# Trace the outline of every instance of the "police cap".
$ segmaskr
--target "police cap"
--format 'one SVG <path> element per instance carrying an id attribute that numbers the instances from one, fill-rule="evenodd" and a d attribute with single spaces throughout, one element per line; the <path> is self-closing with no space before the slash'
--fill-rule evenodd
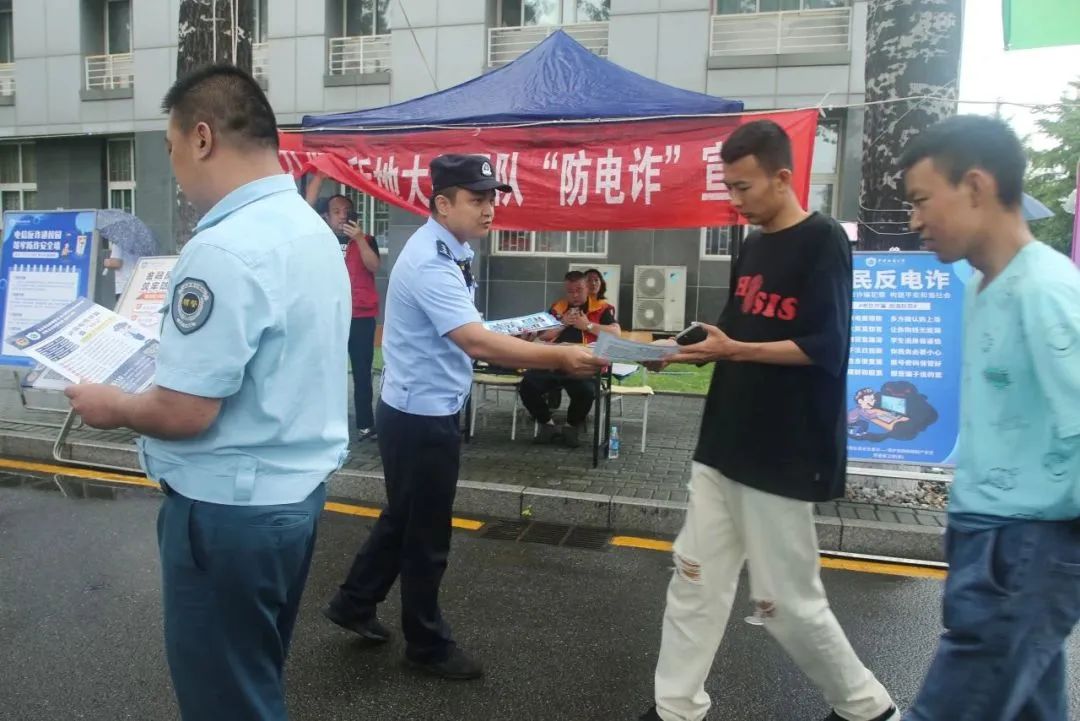
<path id="1" fill-rule="evenodd" d="M 481 155 L 444 154 L 433 159 L 430 164 L 430 169 L 434 193 L 449 187 L 459 187 L 474 191 L 498 190 L 502 192 L 512 192 L 512 187 L 496 179 L 490 160 Z"/>

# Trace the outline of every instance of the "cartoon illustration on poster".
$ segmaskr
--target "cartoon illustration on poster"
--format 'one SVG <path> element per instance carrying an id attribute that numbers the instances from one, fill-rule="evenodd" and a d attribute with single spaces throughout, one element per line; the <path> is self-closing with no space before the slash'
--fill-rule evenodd
<path id="1" fill-rule="evenodd" d="M 854 257 L 852 338 L 848 377 L 848 415 L 849 459 L 855 460 L 934 465 L 951 465 L 959 428 L 959 385 L 963 300 L 965 284 L 972 274 L 967 264 L 942 265 L 932 253 L 880 253 L 856 253 Z"/>

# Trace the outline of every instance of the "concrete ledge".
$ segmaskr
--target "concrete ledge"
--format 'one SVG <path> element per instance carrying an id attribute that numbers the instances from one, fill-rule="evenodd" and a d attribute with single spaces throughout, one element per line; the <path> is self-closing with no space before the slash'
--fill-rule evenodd
<path id="1" fill-rule="evenodd" d="M 384 480 L 382 476 L 370 475 L 348 472 L 339 472 L 330 478 L 328 485 L 328 496 L 339 497 L 368 504 L 385 506 L 387 502 Z"/>
<path id="2" fill-rule="evenodd" d="M 391 74 L 388 70 L 383 72 L 369 73 L 350 73 L 338 75 L 324 75 L 324 87 L 366 86 L 375 85 L 389 85 L 391 82 Z"/>
<path id="3" fill-rule="evenodd" d="M 819 549 L 825 551 L 842 551 L 843 521 L 838 518 L 830 518 L 817 516 L 815 520 L 816 531 Z"/>
<path id="4" fill-rule="evenodd" d="M 92 445 L 81 443 L 68 443 L 63 450 L 66 456 L 76 461 L 130 469 L 138 472 L 139 466 L 138 454 L 134 447 L 107 443 Z M 49 451 L 51 457 L 51 447 Z"/>
<path id="5" fill-rule="evenodd" d="M 944 529 L 920 526 L 910 526 L 872 521 L 849 519 L 842 519 L 842 541 L 840 550 L 846 552 L 935 561 L 944 561 Z"/>
<path id="6" fill-rule="evenodd" d="M 801 53 L 710 56 L 708 60 L 708 69 L 736 69 L 759 68 L 816 66 L 831 65 L 849 65 L 851 61 L 851 51 L 833 51 L 831 52 L 817 52 Z"/>
<path id="7" fill-rule="evenodd" d="M 609 527 L 614 529 L 668 535 L 676 535 L 683 525 L 687 504 L 679 502 L 643 499 L 615 496 L 610 499 Z"/>
<path id="8" fill-rule="evenodd" d="M 41 461 L 52 460 L 53 441 L 28 433 L 5 433 L 0 436 L 0 454 L 11 457 L 24 458 Z"/>
<path id="9" fill-rule="evenodd" d="M 548 488 L 531 488 L 517 484 L 478 482 L 463 480 L 459 482 L 454 510 L 457 514 L 486 518 L 518 519 L 524 514 L 530 520 L 592 527 L 670 537 L 678 533 L 684 521 L 686 503 L 577 492 Z M 836 509 L 839 515 L 817 515 L 815 519 L 819 545 L 824 550 L 938 561 L 944 560 L 943 527 L 927 523 L 944 523 L 942 512 L 899 508 L 877 509 L 876 514 L 899 522 L 868 520 L 876 513 L 871 505 L 841 503 Z M 330 496 L 356 503 L 381 506 L 386 504 L 384 479 L 380 473 L 343 470 L 329 479 Z M 76 461 L 138 470 L 137 454 L 132 444 L 78 439 L 69 442 L 62 451 Z M 0 455 L 53 463 L 52 455 L 54 431 L 44 429 L 39 432 L 19 430 L 0 433 Z M 823 504 L 822 513 L 830 512 L 832 504 Z"/>
<path id="10" fill-rule="evenodd" d="M 133 98 L 133 88 L 127 88 L 103 89 L 80 89 L 80 97 L 82 101 L 97 101 L 121 99 L 129 99 Z"/>
<path id="11" fill-rule="evenodd" d="M 14 93 L 10 95 L 0 96 L 0 106 L 14 106 L 16 97 Z"/>
<path id="12" fill-rule="evenodd" d="M 455 498 L 454 509 L 456 513 L 508 519 L 516 519 L 520 517 L 522 509 L 522 500 L 526 487 L 521 485 L 459 481 Z"/>
<path id="13" fill-rule="evenodd" d="M 611 497 L 606 495 L 535 488 L 526 488 L 522 493 L 521 514 L 534 521 L 590 526 L 609 529 Z"/>

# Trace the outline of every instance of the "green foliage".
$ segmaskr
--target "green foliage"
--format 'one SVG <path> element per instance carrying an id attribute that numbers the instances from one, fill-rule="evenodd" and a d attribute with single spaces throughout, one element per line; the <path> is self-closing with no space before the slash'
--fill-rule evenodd
<path id="1" fill-rule="evenodd" d="M 1072 236 L 1073 216 L 1064 210 L 1061 201 L 1076 188 L 1077 165 L 1080 160 L 1080 78 L 1070 83 L 1069 88 L 1062 96 L 1061 105 L 1047 112 L 1037 122 L 1040 132 L 1051 139 L 1052 143 L 1046 150 L 1036 150 L 1029 145 L 1027 149 L 1031 161 L 1024 189 L 1056 213 L 1054 217 L 1032 223 L 1032 230 L 1036 237 L 1064 253 L 1068 253 Z"/>

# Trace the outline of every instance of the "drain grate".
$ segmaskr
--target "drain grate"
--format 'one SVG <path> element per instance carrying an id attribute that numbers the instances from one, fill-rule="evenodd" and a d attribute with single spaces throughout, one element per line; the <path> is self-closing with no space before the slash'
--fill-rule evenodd
<path id="1" fill-rule="evenodd" d="M 566 525 L 538 522 L 533 522 L 528 528 L 519 540 L 526 542 L 538 543 L 557 546 L 562 544 L 569 534 L 571 529 Z"/>
<path id="2" fill-rule="evenodd" d="M 605 550 L 612 534 L 606 530 L 571 526 L 562 524 L 518 521 L 495 521 L 486 525 L 479 535 L 483 538 L 494 540 L 512 541 L 578 548 L 589 550 Z"/>
<path id="3" fill-rule="evenodd" d="M 479 535 L 484 538 L 495 540 L 514 541 L 518 540 L 529 524 L 522 521 L 497 521 L 487 524 Z"/>
<path id="4" fill-rule="evenodd" d="M 562 545 L 592 550 L 603 550 L 607 548 L 611 537 L 611 533 L 603 529 L 599 529 L 578 527 L 574 527 Z"/>

